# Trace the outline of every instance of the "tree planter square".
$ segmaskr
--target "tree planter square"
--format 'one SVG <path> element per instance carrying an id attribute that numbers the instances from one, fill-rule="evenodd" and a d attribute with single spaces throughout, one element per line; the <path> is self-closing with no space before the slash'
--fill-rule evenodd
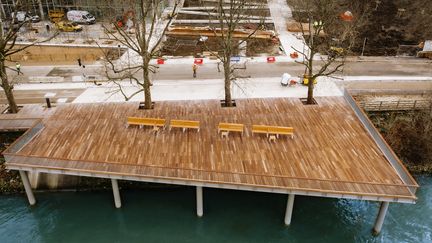
<path id="1" fill-rule="evenodd" d="M 300 98 L 300 100 L 303 104 L 304 105 L 318 105 L 317 101 L 313 98 L 312 99 L 313 103 L 311 104 L 307 104 L 307 98 Z"/>
<path id="2" fill-rule="evenodd" d="M 228 107 L 225 100 L 220 100 L 221 107 L 227 108 L 236 107 L 236 101 L 234 100 L 232 100 L 232 106 Z"/>
<path id="3" fill-rule="evenodd" d="M 145 107 L 145 102 L 140 102 L 139 105 L 138 109 L 141 110 L 146 110 Z M 152 102 L 151 107 L 150 109 L 154 109 L 155 102 Z"/>

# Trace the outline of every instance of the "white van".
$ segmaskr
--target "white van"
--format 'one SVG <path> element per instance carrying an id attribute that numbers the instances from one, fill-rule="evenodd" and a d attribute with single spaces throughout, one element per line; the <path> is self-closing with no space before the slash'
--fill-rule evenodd
<path id="1" fill-rule="evenodd" d="M 72 22 L 76 23 L 85 24 L 94 24 L 96 21 L 94 16 L 92 15 L 87 11 L 72 10 L 67 12 L 67 19 Z"/>

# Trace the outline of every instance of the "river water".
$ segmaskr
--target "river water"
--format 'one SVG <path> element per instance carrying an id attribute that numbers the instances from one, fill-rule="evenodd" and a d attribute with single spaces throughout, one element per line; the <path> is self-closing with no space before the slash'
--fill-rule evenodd
<path id="1" fill-rule="evenodd" d="M 284 227 L 283 220 L 287 196 L 275 194 L 209 189 L 204 189 L 204 217 L 198 218 L 195 214 L 195 190 L 189 187 L 145 189 L 121 191 L 123 207 L 119 209 L 114 208 L 111 191 L 83 192 L 35 193 L 38 202 L 35 207 L 29 207 L 24 195 L 0 196 L 0 243 L 18 242 L 176 242 L 363 242 L 432 242 L 432 177 L 418 175 L 417 179 L 421 187 L 417 194 L 419 199 L 416 205 L 391 203 L 382 232 L 377 238 L 370 235 L 378 209 L 378 203 L 353 200 L 343 200 L 297 196 L 295 201 L 292 226 Z"/>

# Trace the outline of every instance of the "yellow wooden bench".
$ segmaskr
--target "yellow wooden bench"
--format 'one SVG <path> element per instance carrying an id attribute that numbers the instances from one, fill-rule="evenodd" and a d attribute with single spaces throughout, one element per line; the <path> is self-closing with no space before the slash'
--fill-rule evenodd
<path id="1" fill-rule="evenodd" d="M 127 127 L 131 125 L 137 125 L 141 128 L 144 126 L 152 126 L 155 131 L 159 130 L 160 127 L 164 128 L 165 126 L 165 119 L 153 118 L 146 118 L 132 117 L 128 117 L 127 120 Z"/>
<path id="2" fill-rule="evenodd" d="M 263 133 L 267 135 L 268 137 L 269 126 L 263 125 L 253 125 L 252 128 L 252 134 L 257 133 Z"/>
<path id="3" fill-rule="evenodd" d="M 291 135 L 291 138 L 293 138 L 294 132 L 294 128 L 292 127 L 271 126 L 261 125 L 253 125 L 252 128 L 252 134 L 259 133 L 263 133 L 267 135 L 267 136 L 272 135 L 276 135 L 278 138 L 279 136 L 280 135 Z"/>
<path id="4" fill-rule="evenodd" d="M 227 137 L 230 131 L 231 132 L 240 132 L 243 136 L 244 128 L 244 124 L 226 123 L 219 123 L 218 128 L 218 133 L 221 133 L 222 135 L 222 137 Z"/>
<path id="5" fill-rule="evenodd" d="M 181 128 L 183 129 L 183 133 L 186 129 L 197 129 L 199 133 L 200 127 L 200 123 L 199 121 L 181 120 L 172 120 L 171 119 L 169 128 L 170 130 L 173 128 Z"/>

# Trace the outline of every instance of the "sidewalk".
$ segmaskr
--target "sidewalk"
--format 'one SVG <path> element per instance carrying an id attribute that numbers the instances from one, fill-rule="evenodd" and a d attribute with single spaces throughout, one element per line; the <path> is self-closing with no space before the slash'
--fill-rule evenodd
<path id="1" fill-rule="evenodd" d="M 154 83 L 152 87 L 152 98 L 154 101 L 175 100 L 196 100 L 219 99 L 224 99 L 224 84 L 222 79 L 215 79 L 213 80 L 198 80 L 188 81 L 166 80 Z M 294 97 L 303 98 L 307 96 L 307 87 L 299 84 L 294 87 L 283 87 L 280 83 L 280 78 L 269 78 L 264 81 L 261 79 L 254 79 L 240 80 L 237 84 L 233 84 L 232 89 L 232 95 L 234 99 L 247 98 L 263 98 L 286 97 Z M 118 88 L 110 84 L 105 84 L 101 86 L 89 88 L 72 103 L 119 102 L 124 102 L 125 100 L 121 94 L 112 92 Z M 315 97 L 326 96 L 342 96 L 342 93 L 333 81 L 326 79 L 320 79 L 314 90 Z M 139 89 L 135 86 L 131 85 L 127 82 L 124 82 L 124 91 L 129 94 Z M 130 100 L 131 101 L 143 101 L 143 92 Z"/>

